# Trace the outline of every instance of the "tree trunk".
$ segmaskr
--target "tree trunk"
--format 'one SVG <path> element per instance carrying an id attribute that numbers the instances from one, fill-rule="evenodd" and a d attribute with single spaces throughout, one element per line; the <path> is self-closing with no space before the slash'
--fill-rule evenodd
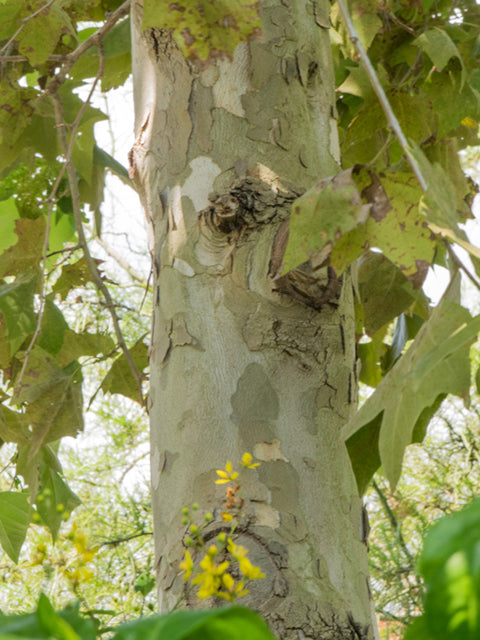
<path id="1" fill-rule="evenodd" d="M 279 277 L 291 203 L 318 179 L 338 172 L 338 154 L 329 37 L 323 16 L 328 15 L 328 3 L 299 0 L 263 0 L 261 39 L 238 45 L 232 60 L 220 59 L 208 64 L 186 61 L 167 32 L 155 28 L 141 32 L 141 3 L 133 2 L 133 62 L 136 140 L 130 162 L 151 227 L 155 285 L 150 401 L 153 511 L 161 611 L 173 608 L 184 586 L 178 566 L 183 556 L 181 510 L 194 502 L 213 511 L 221 504 L 223 489 L 215 484 L 215 470 L 251 451 L 262 463 L 245 487 L 247 519 L 241 533 L 242 542 L 268 578 L 254 582 L 249 603 L 264 615 L 279 638 L 369 638 L 373 636 L 361 504 L 340 430 L 356 407 L 357 384 L 352 289 L 346 277 L 342 283 L 323 265 L 304 265 L 287 277 Z"/>

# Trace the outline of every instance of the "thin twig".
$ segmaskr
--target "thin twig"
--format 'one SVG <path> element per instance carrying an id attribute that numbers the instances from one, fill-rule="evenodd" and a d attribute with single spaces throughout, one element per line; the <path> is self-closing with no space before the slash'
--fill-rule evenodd
<path id="1" fill-rule="evenodd" d="M 128 14 L 130 8 L 131 0 L 127 0 L 121 6 L 110 14 L 103 25 L 93 34 L 82 43 L 72 52 L 66 55 L 64 63 L 61 69 L 50 82 L 44 91 L 48 95 L 54 94 L 66 79 L 68 72 L 83 54 L 89 49 L 94 46 L 99 47 L 104 37 L 115 25 L 121 18 Z"/>
<path id="2" fill-rule="evenodd" d="M 95 240 L 109 256 L 113 258 L 130 276 L 134 280 L 145 287 L 146 283 L 145 277 L 130 265 L 128 261 L 124 258 L 113 248 L 101 238 L 97 236 Z"/>
<path id="3" fill-rule="evenodd" d="M 49 252 L 47 257 L 51 257 L 55 255 L 68 253 L 72 253 L 81 247 L 80 246 L 79 244 L 74 244 L 76 245 L 69 246 L 63 249 L 60 249 L 55 251 Z"/>
<path id="4" fill-rule="evenodd" d="M 134 468 L 137 464 L 139 462 L 146 457 L 150 455 L 150 451 L 147 451 L 138 456 L 128 465 L 126 469 L 124 469 L 118 481 L 118 486 L 121 486 L 127 474 L 134 469 Z"/>
<path id="5" fill-rule="evenodd" d="M 105 301 L 105 305 L 110 314 L 118 343 L 123 353 L 136 384 L 139 400 L 142 406 L 144 402 L 142 388 L 142 376 L 136 365 L 132 355 L 125 342 L 119 323 L 114 304 L 109 291 L 101 277 L 89 250 L 87 241 L 84 233 L 76 173 L 71 159 L 72 143 L 68 144 L 66 132 L 66 124 L 62 104 L 58 94 L 54 93 L 51 96 L 54 106 L 56 124 L 62 152 L 65 157 L 65 162 L 72 200 L 72 205 L 77 232 L 82 250 L 94 284 L 101 293 Z M 100 77 L 98 73 L 94 85 Z M 75 131 L 72 130 L 72 138 Z"/>
<path id="6" fill-rule="evenodd" d="M 456 254 L 448 241 L 444 241 L 449 255 L 452 260 L 457 266 L 458 268 L 462 270 L 474 285 L 478 289 L 480 290 L 480 284 L 473 274 L 467 268 Z"/>
<path id="7" fill-rule="evenodd" d="M 401 528 L 396 517 L 391 508 L 384 493 L 374 479 L 372 481 L 372 485 L 379 498 L 384 510 L 391 525 L 397 534 L 399 543 L 409 561 L 413 566 L 414 560 L 412 555 L 407 546 L 402 533 Z"/>
<path id="8" fill-rule="evenodd" d="M 18 54 L 6 55 L 2 55 L 1 51 L 6 47 L 4 47 L 0 52 L 0 59 L 1 63 L 12 62 L 26 62 L 29 60 L 26 56 Z M 67 60 L 67 54 L 51 54 L 45 61 L 57 62 L 61 62 Z"/>
<path id="9" fill-rule="evenodd" d="M 395 115 L 383 88 L 380 83 L 374 68 L 360 40 L 357 32 L 354 26 L 346 6 L 344 0 L 337 0 L 341 12 L 347 28 L 351 41 L 357 49 L 373 88 L 381 104 L 389 124 L 395 133 L 410 165 L 423 191 L 427 191 L 428 186 L 419 166 L 412 154 L 410 147 L 402 130 L 400 124 Z"/>
<path id="10" fill-rule="evenodd" d="M 105 546 L 109 545 L 116 546 L 121 543 L 126 542 L 144 536 L 152 536 L 154 532 L 150 532 L 142 532 L 134 534 L 120 538 L 105 541 L 99 544 L 99 547 Z"/>

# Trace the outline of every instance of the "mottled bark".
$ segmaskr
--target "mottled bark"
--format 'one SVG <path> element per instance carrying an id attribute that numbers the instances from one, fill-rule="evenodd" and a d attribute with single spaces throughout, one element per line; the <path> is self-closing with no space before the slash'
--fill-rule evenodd
<path id="1" fill-rule="evenodd" d="M 266 617 L 280 638 L 366 638 L 372 635 L 365 546 L 362 540 L 361 504 L 340 430 L 356 407 L 357 384 L 352 293 L 349 281 L 339 282 L 331 270 L 322 265 L 305 265 L 286 279 L 278 278 L 292 200 L 319 179 L 339 171 L 329 38 L 325 20 L 328 4 L 298 0 L 263 0 L 261 39 L 237 46 L 233 59 L 203 65 L 186 62 L 168 34 L 160 29 L 140 31 L 141 3 L 134 3 L 133 21 L 136 140 L 130 161 L 151 226 L 155 280 L 150 399 L 153 509 L 161 609 L 168 610 L 177 600 L 183 583 L 177 566 L 182 557 L 181 508 L 195 501 L 209 510 L 219 506 L 223 490 L 214 484 L 216 470 L 250 450 L 262 463 L 244 491 L 248 500 L 243 543 L 268 577 L 253 584 L 251 603 Z"/>

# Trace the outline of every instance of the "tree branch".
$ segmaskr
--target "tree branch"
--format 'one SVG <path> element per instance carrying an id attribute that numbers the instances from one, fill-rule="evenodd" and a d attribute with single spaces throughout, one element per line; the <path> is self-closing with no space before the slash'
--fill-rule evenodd
<path id="1" fill-rule="evenodd" d="M 101 45 L 103 38 L 115 25 L 121 18 L 128 14 L 130 8 L 131 0 L 126 0 L 121 6 L 110 14 L 103 25 L 91 36 L 81 44 L 72 52 L 66 55 L 61 69 L 50 82 L 45 89 L 46 95 L 53 95 L 63 83 L 66 79 L 68 72 L 83 54 L 89 49 L 94 46 L 99 47 Z"/>
<path id="2" fill-rule="evenodd" d="M 134 280 L 143 286 L 146 286 L 146 281 L 142 274 L 140 273 L 129 264 L 129 262 L 104 240 L 96 235 L 95 240 L 109 256 L 115 260 L 130 276 Z"/>
<path id="3" fill-rule="evenodd" d="M 100 547 L 109 545 L 116 546 L 124 542 L 127 542 L 134 539 L 144 536 L 152 536 L 154 532 L 146 532 L 142 532 L 119 538 L 102 542 L 98 545 Z"/>
<path id="4" fill-rule="evenodd" d="M 380 83 L 378 77 L 365 49 L 360 41 L 358 34 L 353 24 L 344 0 L 337 0 L 338 4 L 346 25 L 351 41 L 358 51 L 360 58 L 389 123 L 396 135 L 408 161 L 423 191 L 427 191 L 428 186 L 426 181 L 417 162 L 413 156 L 407 140 L 395 115 L 383 88 Z"/>
<path id="5" fill-rule="evenodd" d="M 476 288 L 480 290 L 480 284 L 476 278 L 473 275 L 467 268 L 456 254 L 448 241 L 444 241 L 449 255 L 452 260 L 456 266 L 464 272 Z"/>

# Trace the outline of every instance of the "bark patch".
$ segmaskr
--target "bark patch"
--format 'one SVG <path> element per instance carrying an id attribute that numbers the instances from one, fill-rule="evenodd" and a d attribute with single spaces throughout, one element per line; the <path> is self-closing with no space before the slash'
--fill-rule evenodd
<path id="1" fill-rule="evenodd" d="M 235 392 L 231 398 L 231 405 L 233 410 L 232 419 L 236 424 L 242 425 L 246 425 L 254 421 L 265 420 L 277 420 L 279 413 L 279 401 L 278 396 L 271 384 L 270 380 L 263 367 L 257 363 L 252 363 L 247 365 L 237 382 L 237 386 Z"/>

